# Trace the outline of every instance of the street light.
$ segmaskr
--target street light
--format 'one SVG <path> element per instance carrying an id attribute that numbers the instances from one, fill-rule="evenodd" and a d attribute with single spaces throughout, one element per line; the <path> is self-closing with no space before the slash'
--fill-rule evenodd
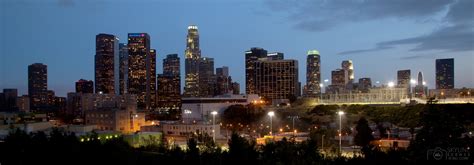
<path id="1" fill-rule="evenodd" d="M 346 114 L 342 111 L 338 111 L 339 119 L 339 153 L 342 153 L 342 146 L 341 148 L 342 142 L 342 115 Z"/>
<path id="2" fill-rule="evenodd" d="M 295 117 L 297 119 L 300 117 L 298 116 L 288 116 L 288 118 L 292 118 L 292 129 L 295 130 L 296 130 L 294 124 L 295 126 Z"/>
<path id="3" fill-rule="evenodd" d="M 271 112 L 268 112 L 268 116 L 270 117 L 270 125 L 271 129 L 270 127 L 271 132 L 270 130 L 270 135 L 274 135 L 272 133 L 272 117 L 274 116 L 274 112 L 273 111 L 269 111 Z"/>
<path id="4" fill-rule="evenodd" d="M 213 131 L 212 129 L 213 135 L 213 140 L 215 143 L 215 117 L 218 113 L 216 111 L 212 111 L 211 113 L 213 116 Z"/>

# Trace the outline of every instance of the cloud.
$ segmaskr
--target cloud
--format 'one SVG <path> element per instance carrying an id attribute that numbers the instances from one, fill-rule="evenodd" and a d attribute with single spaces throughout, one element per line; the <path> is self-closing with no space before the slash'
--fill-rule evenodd
<path id="1" fill-rule="evenodd" d="M 345 51 L 338 54 L 345 55 L 363 53 L 377 51 L 402 45 L 416 45 L 410 51 L 416 52 L 434 50 L 451 52 L 474 51 L 474 1 L 468 0 L 459 0 L 454 3 L 449 5 L 448 11 L 442 20 L 444 24 L 439 27 L 428 34 L 409 38 L 380 42 L 376 44 L 375 48 L 370 49 L 354 50 Z"/>
<path id="2" fill-rule="evenodd" d="M 383 50 L 388 49 L 390 49 L 394 47 L 386 46 L 382 46 L 380 45 L 375 48 L 369 49 L 365 49 L 351 50 L 338 53 L 340 55 L 356 54 L 360 53 L 371 52 Z"/>
<path id="3" fill-rule="evenodd" d="M 415 0 L 417 1 L 409 0 L 325 0 L 266 0 L 265 2 L 272 12 L 287 12 L 289 21 L 293 22 L 295 27 L 299 29 L 311 31 L 323 31 L 348 22 L 356 22 L 390 18 L 428 20 L 432 18 L 435 14 L 444 10 L 451 4 L 455 2 L 455 0 Z"/>

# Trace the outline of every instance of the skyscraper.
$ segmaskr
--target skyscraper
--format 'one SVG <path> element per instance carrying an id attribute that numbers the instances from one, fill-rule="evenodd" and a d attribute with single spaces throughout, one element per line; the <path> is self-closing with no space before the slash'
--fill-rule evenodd
<path id="1" fill-rule="evenodd" d="M 405 88 L 407 89 L 407 93 L 410 93 L 411 83 L 411 71 L 409 70 L 398 70 L 397 75 L 397 84 L 398 88 Z"/>
<path id="2" fill-rule="evenodd" d="M 233 82 L 232 85 L 232 94 L 236 95 L 240 94 L 240 84 L 237 82 Z"/>
<path id="3" fill-rule="evenodd" d="M 152 103 L 153 97 L 155 97 L 152 90 L 154 89 L 153 84 L 151 78 L 155 77 L 152 72 L 153 71 L 152 67 L 153 63 L 152 61 L 154 58 L 151 50 L 150 49 L 150 36 L 146 33 L 128 33 L 128 51 L 129 55 L 128 60 L 128 93 L 137 95 L 137 107 L 140 108 L 151 109 L 153 104 Z"/>
<path id="4" fill-rule="evenodd" d="M 109 34 L 97 34 L 96 37 L 96 43 L 95 66 L 95 90 L 97 93 L 114 94 L 119 94 L 119 39 L 113 35 Z"/>
<path id="5" fill-rule="evenodd" d="M 232 89 L 232 81 L 230 76 L 229 75 L 229 68 L 226 66 L 224 66 L 220 68 L 216 68 L 216 95 L 222 95 L 230 93 Z"/>
<path id="6" fill-rule="evenodd" d="M 246 72 L 245 70 L 246 82 L 246 94 L 256 94 L 255 79 L 255 62 L 258 61 L 259 58 L 263 58 L 267 56 L 267 50 L 266 50 L 262 48 L 254 47 L 249 50 L 245 52 L 245 64 Z"/>
<path id="7" fill-rule="evenodd" d="M 320 95 L 321 89 L 320 85 L 321 81 L 321 71 L 320 69 L 321 63 L 319 51 L 315 50 L 309 50 L 307 54 L 306 77 L 306 81 L 305 96 L 310 97 L 315 97 Z"/>
<path id="8" fill-rule="evenodd" d="M 214 96 L 215 86 L 216 82 L 216 78 L 214 72 L 214 60 L 213 58 L 201 57 L 199 61 L 199 70 L 198 74 L 199 84 L 198 84 L 200 91 L 198 96 L 205 97 Z"/>
<path id="9" fill-rule="evenodd" d="M 91 80 L 87 80 L 81 79 L 79 80 L 75 83 L 76 93 L 92 93 L 94 92 L 94 88 L 93 81 Z"/>
<path id="10" fill-rule="evenodd" d="M 436 89 L 453 89 L 454 87 L 454 58 L 451 58 L 447 59 L 436 59 Z"/>
<path id="11" fill-rule="evenodd" d="M 342 65 L 342 69 L 345 70 L 346 70 L 345 76 L 344 77 L 346 85 L 347 86 L 352 84 L 354 79 L 354 71 L 353 64 L 352 60 L 347 60 L 343 61 L 341 65 Z"/>
<path id="12" fill-rule="evenodd" d="M 38 111 L 38 107 L 45 106 L 47 105 L 47 66 L 41 63 L 35 63 L 28 66 L 28 94 L 30 98 L 31 108 Z"/>
<path id="13" fill-rule="evenodd" d="M 289 99 L 298 96 L 298 62 L 295 60 L 270 60 L 266 59 L 256 61 L 254 66 L 255 72 L 255 93 L 259 95 L 265 99 L 269 101 L 276 99 Z"/>
<path id="14" fill-rule="evenodd" d="M 163 74 L 168 75 L 180 75 L 180 59 L 177 54 L 170 54 L 166 56 L 166 57 L 163 61 Z"/>
<path id="15" fill-rule="evenodd" d="M 189 25 L 191 26 L 188 26 L 188 33 L 186 42 L 185 59 L 185 84 L 184 95 L 190 97 L 195 97 L 200 96 L 199 67 L 201 55 L 201 51 L 199 45 L 199 37 L 198 30 L 197 26 L 193 25 Z"/>
<path id="16" fill-rule="evenodd" d="M 369 92 L 369 90 L 372 86 L 371 78 L 359 78 L 358 85 L 358 87 L 360 91 L 365 93 Z"/>
<path id="17" fill-rule="evenodd" d="M 127 93 L 128 85 L 128 48 L 127 44 L 123 43 L 120 43 L 119 46 L 119 69 L 119 85 L 120 95 Z"/>
<path id="18" fill-rule="evenodd" d="M 150 59 L 148 62 L 150 63 L 148 68 L 147 69 L 149 68 L 149 74 L 148 72 L 149 78 L 147 78 L 147 82 L 149 87 L 150 88 L 146 90 L 149 91 L 150 91 L 150 97 L 148 97 L 146 98 L 150 100 L 145 100 L 150 103 L 150 107 L 152 108 L 156 108 L 156 95 L 157 89 L 156 91 L 157 85 L 156 80 L 157 82 L 156 73 L 156 54 L 157 54 L 155 49 L 151 49 L 150 52 Z"/>
<path id="19" fill-rule="evenodd" d="M 180 59 L 177 54 L 169 54 L 163 61 L 163 74 L 158 74 L 157 100 L 157 104 L 158 108 L 166 111 L 171 110 L 179 110 L 181 107 L 181 88 L 180 83 L 181 85 L 180 74 Z"/>
<path id="20" fill-rule="evenodd" d="M 426 88 L 425 83 L 424 81 L 422 72 L 419 72 L 418 75 L 417 80 L 418 78 L 417 85 L 415 87 L 415 96 L 418 97 L 425 97 L 427 92 L 427 86 Z"/>

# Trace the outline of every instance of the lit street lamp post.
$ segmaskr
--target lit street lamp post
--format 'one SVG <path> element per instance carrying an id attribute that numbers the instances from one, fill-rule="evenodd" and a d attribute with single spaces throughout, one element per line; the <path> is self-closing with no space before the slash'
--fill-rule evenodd
<path id="1" fill-rule="evenodd" d="M 344 112 L 342 111 L 338 111 L 339 119 L 339 154 L 343 153 L 342 152 L 342 146 L 341 148 L 342 144 L 342 115 L 344 115 Z"/>
<path id="2" fill-rule="evenodd" d="M 296 133 L 295 130 L 296 132 L 295 125 L 295 119 L 298 119 L 300 117 L 298 116 L 289 116 L 287 117 L 292 119 L 292 127 L 294 134 Z"/>
<path id="3" fill-rule="evenodd" d="M 272 128 L 272 117 L 274 116 L 274 112 L 273 111 L 269 111 L 271 112 L 268 112 L 268 116 L 270 117 L 270 135 L 274 135 L 272 133 L 273 126 Z"/>
<path id="4" fill-rule="evenodd" d="M 215 117 L 217 114 L 217 112 L 216 111 L 212 111 L 211 113 L 213 116 L 213 131 L 212 129 L 213 135 L 213 140 L 215 143 Z"/>

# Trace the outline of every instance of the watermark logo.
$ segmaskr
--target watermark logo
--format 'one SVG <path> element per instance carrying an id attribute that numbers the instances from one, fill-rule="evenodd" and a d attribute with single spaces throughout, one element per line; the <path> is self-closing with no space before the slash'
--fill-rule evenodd
<path id="1" fill-rule="evenodd" d="M 450 147 L 452 148 L 445 148 L 435 147 L 437 148 L 427 150 L 427 160 L 468 160 L 470 156 L 469 150 L 468 150 L 464 148 Z"/>

